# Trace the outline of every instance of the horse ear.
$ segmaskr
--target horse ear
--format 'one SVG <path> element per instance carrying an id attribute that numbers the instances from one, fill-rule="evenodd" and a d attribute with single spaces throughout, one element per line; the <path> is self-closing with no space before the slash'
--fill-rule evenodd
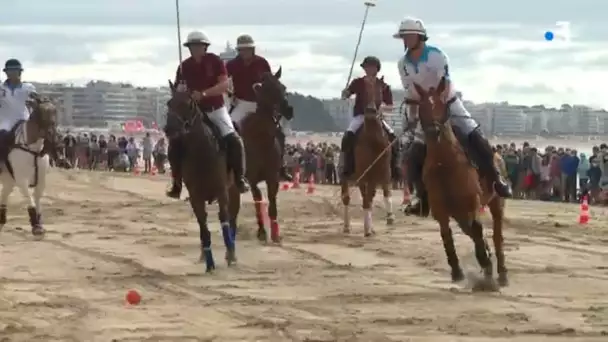
<path id="1" fill-rule="evenodd" d="M 274 75 L 276 79 L 280 79 L 282 75 L 282 66 L 280 66 L 276 73 Z"/>
<path id="2" fill-rule="evenodd" d="M 428 95 L 426 91 L 418 84 L 417 83 L 413 83 L 414 88 L 418 94 L 421 98 L 426 97 Z"/>
<path id="3" fill-rule="evenodd" d="M 174 83 L 170 80 L 168 80 L 169 86 L 169 87 L 172 93 L 176 92 L 175 91 L 175 87 Z"/>

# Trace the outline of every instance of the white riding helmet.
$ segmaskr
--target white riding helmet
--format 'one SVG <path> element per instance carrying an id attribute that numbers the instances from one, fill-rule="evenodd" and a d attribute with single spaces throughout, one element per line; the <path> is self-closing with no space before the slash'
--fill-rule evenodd
<path id="1" fill-rule="evenodd" d="M 247 48 L 255 48 L 255 42 L 251 36 L 246 34 L 242 34 L 244 35 L 240 35 L 237 39 L 236 49 Z"/>
<path id="2" fill-rule="evenodd" d="M 197 31 L 192 31 L 194 32 L 189 33 L 187 37 L 186 41 L 183 45 L 187 47 L 191 44 L 203 44 L 210 45 L 211 43 L 209 39 L 203 32 Z"/>
<path id="3" fill-rule="evenodd" d="M 415 18 L 408 17 L 403 20 L 400 24 L 398 28 L 398 32 L 392 35 L 395 38 L 400 39 L 406 34 L 417 34 L 421 36 L 426 40 L 428 38 L 426 29 L 422 20 Z"/>

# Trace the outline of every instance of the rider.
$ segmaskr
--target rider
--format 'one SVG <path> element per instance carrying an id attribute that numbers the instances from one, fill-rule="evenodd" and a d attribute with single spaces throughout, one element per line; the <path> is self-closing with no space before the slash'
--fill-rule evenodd
<path id="1" fill-rule="evenodd" d="M 5 62 L 4 70 L 8 79 L 0 85 L 0 162 L 5 161 L 9 152 L 10 145 L 14 142 L 8 139 L 13 139 L 13 133 L 12 131 L 18 122 L 29 118 L 30 112 L 28 108 L 28 102 L 37 96 L 35 87 L 30 83 L 21 82 L 21 77 L 23 70 L 21 62 L 16 59 L 10 59 Z"/>
<path id="2" fill-rule="evenodd" d="M 190 50 L 191 56 L 182 62 L 177 70 L 175 82 L 179 89 L 185 88 L 190 91 L 192 97 L 198 104 L 201 110 L 217 128 L 227 147 L 228 162 L 235 174 L 235 182 L 240 192 L 245 193 L 250 189 L 244 176 L 245 158 L 242 140 L 236 131 L 231 120 L 224 102 L 223 94 L 228 90 L 229 82 L 225 66 L 222 60 L 215 54 L 206 51 L 211 43 L 207 36 L 199 31 L 193 31 L 187 37 L 186 41 L 183 45 Z M 172 138 L 169 148 L 169 160 L 171 164 L 173 182 L 172 189 L 166 194 L 170 197 L 179 198 L 182 186 L 181 161 L 181 155 L 182 147 L 179 138 Z"/>
<path id="3" fill-rule="evenodd" d="M 341 145 L 341 150 L 344 156 L 344 165 L 342 175 L 345 178 L 350 177 L 355 170 L 354 155 L 354 145 L 356 133 L 363 123 L 363 114 L 371 106 L 373 110 L 390 111 L 393 105 L 393 101 L 390 86 L 383 81 L 383 78 L 378 78 L 377 75 L 381 68 L 380 60 L 376 57 L 372 56 L 367 56 L 360 65 L 365 71 L 365 76 L 353 80 L 348 87 L 342 91 L 342 98 L 346 99 L 355 94 L 355 102 L 353 110 L 353 116 L 346 132 L 343 137 Z M 397 164 L 399 145 L 393 142 L 396 138 L 394 131 L 385 120 L 382 120 L 383 126 L 387 133 L 391 144 L 391 171 L 394 176 L 398 173 Z M 374 88 L 378 90 L 378 96 L 373 96 L 371 104 L 368 99 L 371 94 L 366 94 L 367 82 L 373 82 Z"/>
<path id="4" fill-rule="evenodd" d="M 419 125 L 418 106 L 419 95 L 415 90 L 413 84 L 416 83 L 427 89 L 437 86 L 443 77 L 448 81 L 448 97 L 450 121 L 458 138 L 469 151 L 468 155 L 475 156 L 475 161 L 482 175 L 492 181 L 497 195 L 504 198 L 513 196 L 508 184 L 502 180 L 500 173 L 494 164 L 492 147 L 482 133 L 478 124 L 464 107 L 462 101 L 458 98 L 449 74 L 448 61 L 447 55 L 439 49 L 426 43 L 428 39 L 426 28 L 421 20 L 414 18 L 407 18 L 402 21 L 393 37 L 402 40 L 406 49 L 405 54 L 398 62 L 399 72 L 403 86 L 406 91 L 406 98 L 408 121 L 408 129 L 416 127 L 418 135 L 421 130 Z M 410 150 L 410 170 L 408 174 L 414 184 L 419 199 L 417 203 L 406 208 L 405 213 L 418 214 L 422 211 L 423 216 L 427 216 L 429 211 L 425 188 L 422 182 L 422 169 L 426 152 L 426 147 L 423 141 L 419 138 L 414 141 Z"/>
<path id="5" fill-rule="evenodd" d="M 254 85 L 262 81 L 262 75 L 265 73 L 271 73 L 271 69 L 267 60 L 263 57 L 255 53 L 255 42 L 251 36 L 245 34 L 238 37 L 236 48 L 238 52 L 238 56 L 226 63 L 226 67 L 228 74 L 232 79 L 233 87 L 233 105 L 231 111 L 232 118 L 238 127 L 240 127 L 242 120 L 250 114 L 256 111 L 256 96 L 254 90 Z M 277 135 L 281 150 L 281 158 L 283 164 L 280 170 L 280 176 L 287 181 L 291 181 L 291 177 L 288 173 L 284 162 L 285 144 L 286 136 L 280 124 L 281 123 L 277 123 Z"/>

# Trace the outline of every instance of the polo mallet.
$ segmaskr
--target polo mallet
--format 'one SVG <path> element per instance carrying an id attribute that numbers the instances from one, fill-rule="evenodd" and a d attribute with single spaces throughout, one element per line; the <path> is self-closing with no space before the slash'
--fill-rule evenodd
<path id="1" fill-rule="evenodd" d="M 360 30 L 355 48 L 353 57 L 350 68 L 345 87 L 344 88 L 348 87 L 351 79 L 354 67 L 357 57 L 365 26 L 369 11 L 370 7 L 375 7 L 376 3 L 369 1 L 364 2 L 365 8 L 364 16 L 360 26 Z"/>

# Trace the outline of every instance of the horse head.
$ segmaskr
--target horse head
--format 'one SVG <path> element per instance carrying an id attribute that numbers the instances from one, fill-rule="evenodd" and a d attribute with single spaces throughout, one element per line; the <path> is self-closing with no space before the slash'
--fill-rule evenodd
<path id="1" fill-rule="evenodd" d="M 168 112 L 167 117 L 167 131 L 172 131 L 185 132 L 190 127 L 191 127 L 195 119 L 200 116 L 201 112 L 196 103 L 192 98 L 190 93 L 181 84 L 177 85 L 169 81 L 169 85 L 171 92 L 171 96 L 167 103 Z"/>
<path id="2" fill-rule="evenodd" d="M 57 108 L 50 98 L 37 95 L 33 95 L 31 99 L 28 103 L 31 109 L 30 119 L 27 121 L 36 126 L 35 131 L 39 132 L 39 138 L 53 138 L 56 132 L 57 120 Z"/>
<path id="3" fill-rule="evenodd" d="M 293 118 L 293 107 L 288 104 L 287 97 L 287 93 L 286 88 L 280 80 L 282 73 L 282 68 L 280 67 L 275 74 L 269 73 L 264 73 L 260 82 L 253 85 L 256 97 L 257 106 L 263 114 L 273 116 L 277 112 L 283 117 L 289 120 Z"/>
<path id="4" fill-rule="evenodd" d="M 419 106 L 419 116 L 421 125 L 428 142 L 429 141 L 439 142 L 443 139 L 456 140 L 449 121 L 449 106 L 446 92 L 447 88 L 447 82 L 445 78 L 442 78 L 437 87 L 431 87 L 428 91 L 423 89 L 419 84 L 414 83 L 414 87 L 420 97 Z"/>

